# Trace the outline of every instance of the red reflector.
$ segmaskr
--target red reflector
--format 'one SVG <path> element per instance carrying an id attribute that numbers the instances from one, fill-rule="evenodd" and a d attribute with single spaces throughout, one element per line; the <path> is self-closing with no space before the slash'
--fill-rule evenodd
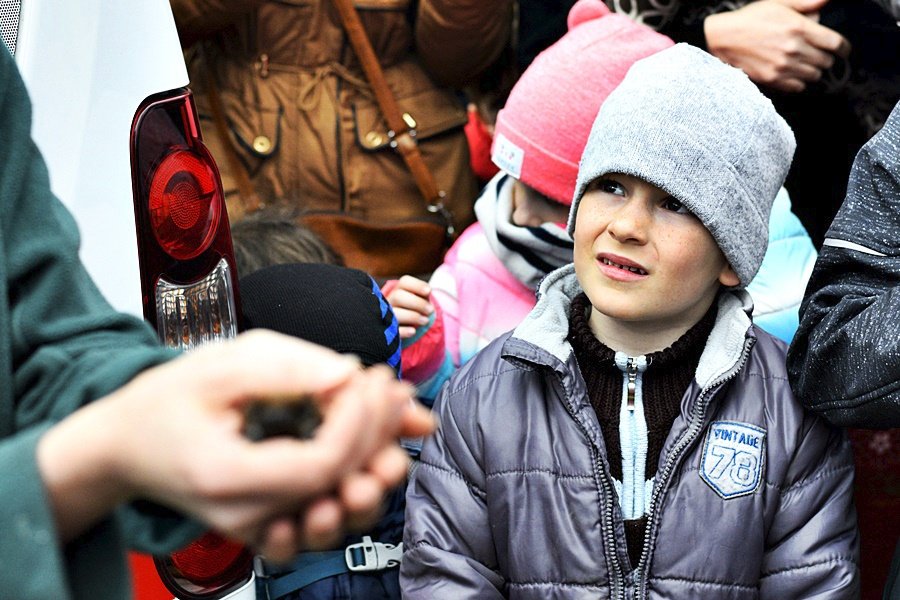
<path id="1" fill-rule="evenodd" d="M 208 247 L 213 239 L 218 226 L 220 198 L 217 190 L 215 173 L 203 158 L 188 149 L 178 149 L 167 155 L 152 174 L 149 195 L 149 210 L 152 229 L 157 240 L 165 251 L 174 258 L 184 260 L 196 257 Z"/>
<path id="2" fill-rule="evenodd" d="M 229 582 L 237 574 L 243 575 L 249 568 L 252 558 L 244 546 L 240 543 L 225 539 L 213 533 L 209 532 L 182 550 L 171 555 L 170 560 L 184 578 L 195 584 L 201 585 L 218 584 L 224 581 Z"/>

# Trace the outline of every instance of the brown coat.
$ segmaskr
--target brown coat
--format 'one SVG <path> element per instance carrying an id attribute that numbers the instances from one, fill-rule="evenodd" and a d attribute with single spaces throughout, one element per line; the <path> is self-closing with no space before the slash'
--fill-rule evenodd
<path id="1" fill-rule="evenodd" d="M 211 118 L 205 91 L 207 68 L 214 70 L 237 154 L 247 167 L 258 195 L 269 202 L 282 200 L 312 210 L 341 211 L 382 225 L 426 216 L 425 204 L 400 156 L 389 147 L 386 126 L 330 0 L 171 0 L 182 41 L 188 51 L 189 68 L 206 142 L 219 164 L 226 192 L 233 199 L 236 187 Z M 457 97 L 441 85 L 460 86 L 490 64 L 508 41 L 511 25 L 511 0 L 420 0 L 417 6 L 409 0 L 356 0 L 356 5 L 400 108 L 412 116 L 423 156 L 446 195 L 458 230 L 471 221 L 476 185 L 468 166 L 468 152 L 462 128 L 467 116 Z M 229 198 L 229 212 L 236 217 L 242 208 Z"/>

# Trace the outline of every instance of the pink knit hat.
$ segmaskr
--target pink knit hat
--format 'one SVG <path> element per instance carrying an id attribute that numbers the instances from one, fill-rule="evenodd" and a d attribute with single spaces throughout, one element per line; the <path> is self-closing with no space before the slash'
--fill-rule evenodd
<path id="1" fill-rule="evenodd" d="M 578 0 L 568 15 L 568 31 L 561 39 L 537 56 L 513 88 L 503 109 L 498 113 L 491 158 L 499 167 L 545 195 L 565 205 L 571 205 L 575 189 L 579 161 L 600 106 L 619 83 L 634 62 L 673 45 L 672 40 L 620 14 L 612 14 L 602 0 Z"/>

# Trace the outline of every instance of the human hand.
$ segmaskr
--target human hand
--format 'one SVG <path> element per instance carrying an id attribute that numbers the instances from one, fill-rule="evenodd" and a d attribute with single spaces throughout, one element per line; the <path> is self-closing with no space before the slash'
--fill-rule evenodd
<path id="1" fill-rule="evenodd" d="M 429 301 L 431 290 L 430 286 L 424 281 L 409 275 L 404 275 L 390 288 L 385 296 L 392 308 L 397 319 L 399 327 L 399 335 L 403 340 L 414 336 L 417 328 L 426 325 L 435 310 L 433 305 Z"/>
<path id="2" fill-rule="evenodd" d="M 818 12 L 829 0 L 758 0 L 736 10 L 708 16 L 704 22 L 704 31 L 709 51 L 725 62 L 743 70 L 754 82 L 785 92 L 802 92 L 808 83 L 820 79 L 823 71 L 832 65 L 836 56 L 847 57 L 850 51 L 850 43 L 837 32 L 818 24 Z"/>
<path id="3" fill-rule="evenodd" d="M 408 458 L 394 441 L 399 436 L 423 436 L 434 428 L 430 414 L 411 403 L 412 387 L 397 381 L 390 368 L 360 370 L 356 361 L 290 337 L 256 330 L 232 342 L 205 347 L 169 363 L 147 371 L 116 392 L 80 410 L 46 433 L 38 446 L 38 461 L 64 538 L 76 535 L 119 502 L 146 497 L 198 518 L 224 534 L 253 545 L 275 560 L 285 560 L 300 548 L 321 548 L 338 539 L 345 529 L 368 526 L 377 515 L 384 492 L 405 478 Z M 283 437 L 254 443 L 242 436 L 244 406 L 270 396 L 311 394 L 318 401 L 324 422 L 308 442 Z"/>

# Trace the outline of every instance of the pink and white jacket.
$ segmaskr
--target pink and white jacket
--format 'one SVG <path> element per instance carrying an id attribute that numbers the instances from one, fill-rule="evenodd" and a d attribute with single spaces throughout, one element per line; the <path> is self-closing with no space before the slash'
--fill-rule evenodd
<path id="1" fill-rule="evenodd" d="M 435 397 L 440 387 L 458 367 L 464 364 L 494 339 L 518 325 L 534 306 L 536 288 L 543 276 L 572 260 L 572 242 L 563 225 L 547 223 L 537 227 L 519 227 L 511 223 L 513 177 L 501 172 L 488 183 L 475 205 L 477 222 L 466 229 L 446 254 L 444 262 L 434 273 L 429 283 L 432 288 L 432 304 L 437 308 L 429 323 L 419 329 L 414 337 L 404 341 L 402 360 L 405 378 L 418 385 L 420 398 L 427 403 Z M 386 296 L 396 282 L 388 282 L 384 289 Z"/>

